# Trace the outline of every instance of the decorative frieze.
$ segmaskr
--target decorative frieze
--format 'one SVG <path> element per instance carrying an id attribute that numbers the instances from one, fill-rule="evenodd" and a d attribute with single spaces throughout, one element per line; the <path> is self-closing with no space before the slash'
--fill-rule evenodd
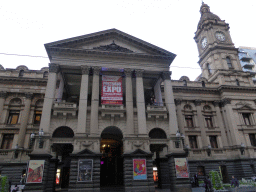
<path id="1" fill-rule="evenodd" d="M 94 76 L 95 75 L 99 75 L 101 70 L 101 67 L 95 66 L 93 67 L 92 68 Z"/>
<path id="2" fill-rule="evenodd" d="M 57 64 L 50 63 L 49 66 L 49 72 L 56 73 L 60 72 L 59 71 L 59 65 Z"/>
<path id="3" fill-rule="evenodd" d="M 166 71 L 162 73 L 161 76 L 163 80 L 170 80 L 171 78 L 171 71 Z"/>
<path id="4" fill-rule="evenodd" d="M 195 106 L 200 106 L 203 101 L 198 99 L 199 100 L 195 100 L 194 102 Z"/>
<path id="5" fill-rule="evenodd" d="M 88 75 L 90 71 L 90 67 L 88 66 L 81 66 L 81 70 L 83 75 Z"/>

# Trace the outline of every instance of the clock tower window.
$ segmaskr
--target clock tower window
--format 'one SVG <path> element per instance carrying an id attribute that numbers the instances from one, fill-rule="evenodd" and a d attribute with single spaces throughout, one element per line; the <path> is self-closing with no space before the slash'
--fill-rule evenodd
<path id="1" fill-rule="evenodd" d="M 234 68 L 232 66 L 231 59 L 228 57 L 226 57 L 227 64 L 229 68 L 229 69 Z"/>
<path id="2" fill-rule="evenodd" d="M 212 68 L 211 70 L 210 66 L 208 62 L 206 66 L 207 66 L 207 69 L 210 76 L 212 73 Z"/>

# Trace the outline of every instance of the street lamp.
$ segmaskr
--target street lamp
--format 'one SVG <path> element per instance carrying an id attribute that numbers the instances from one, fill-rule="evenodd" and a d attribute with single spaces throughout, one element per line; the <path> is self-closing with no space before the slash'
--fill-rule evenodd
<path id="1" fill-rule="evenodd" d="M 240 152 L 241 150 L 241 155 L 244 155 L 245 151 L 245 144 L 243 143 L 241 143 Z"/>
<path id="2" fill-rule="evenodd" d="M 33 149 L 32 148 L 34 144 L 35 138 L 35 133 L 31 133 L 30 138 L 30 144 L 29 149 Z"/>
<path id="3" fill-rule="evenodd" d="M 209 143 L 207 150 L 206 148 L 208 156 L 212 155 L 211 154 L 211 150 L 212 148 L 210 144 Z"/>
<path id="4" fill-rule="evenodd" d="M 39 148 L 43 148 L 43 139 L 42 138 L 44 134 L 43 130 L 42 128 L 39 132 Z"/>
<path id="5" fill-rule="evenodd" d="M 189 153 L 189 149 L 190 149 L 189 145 L 185 145 L 183 150 L 185 151 L 186 155 L 190 154 Z"/>
<path id="6" fill-rule="evenodd" d="M 185 136 L 181 133 L 178 131 L 177 130 L 176 135 L 177 140 L 175 146 L 176 144 L 176 148 L 179 148 L 180 142 L 181 139 L 182 141 L 182 143 L 184 147 L 184 142 Z"/>

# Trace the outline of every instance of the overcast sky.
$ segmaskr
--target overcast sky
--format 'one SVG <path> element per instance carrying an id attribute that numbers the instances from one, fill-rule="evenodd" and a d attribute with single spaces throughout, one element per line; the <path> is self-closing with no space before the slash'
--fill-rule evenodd
<path id="1" fill-rule="evenodd" d="M 115 28 L 129 34 L 176 54 L 177 56 L 171 66 L 172 78 L 177 79 L 184 75 L 193 80 L 199 75 L 201 71 L 198 64 L 198 53 L 196 44 L 193 38 L 195 33 L 200 16 L 199 10 L 202 2 L 201 0 L 102 0 L 64 1 L 66 0 L 36 1 L 18 0 L 14 1 L 2 0 L 0 3 L 0 22 L 1 26 L 0 39 L 0 53 L 39 56 L 48 57 L 43 44 L 55 41 L 100 31 L 112 28 Z M 230 30 L 233 41 L 236 47 L 243 46 L 256 47 L 255 28 L 255 18 L 256 0 L 205 0 L 204 2 L 209 5 L 212 12 L 230 24 Z M 0 63 L 5 68 L 15 68 L 19 65 L 25 65 L 30 69 L 38 69 L 48 66 L 49 61 L 47 58 L 29 57 L 0 54 Z"/>

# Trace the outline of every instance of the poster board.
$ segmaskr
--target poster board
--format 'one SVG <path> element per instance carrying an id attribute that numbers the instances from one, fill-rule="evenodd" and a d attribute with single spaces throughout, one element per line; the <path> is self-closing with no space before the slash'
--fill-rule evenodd
<path id="1" fill-rule="evenodd" d="M 147 174 L 146 169 L 147 171 L 146 163 L 146 159 L 133 159 L 133 179 L 136 180 L 146 180 L 147 178 Z"/>
<path id="2" fill-rule="evenodd" d="M 123 96 L 122 81 L 122 77 L 120 76 L 110 76 L 102 75 L 102 82 L 101 99 L 101 103 L 103 104 L 122 105 L 123 103 Z"/>
<path id="3" fill-rule="evenodd" d="M 88 182 L 92 181 L 93 165 L 93 160 L 91 159 L 79 159 L 78 162 L 78 174 L 77 181 L 80 182 Z"/>
<path id="4" fill-rule="evenodd" d="M 188 170 L 187 159 L 185 158 L 174 158 L 175 163 L 176 177 L 179 178 L 189 178 L 189 174 Z"/>
<path id="5" fill-rule="evenodd" d="M 28 166 L 27 172 L 27 176 L 26 183 L 42 183 L 43 177 L 44 166 L 45 160 L 30 160 Z"/>

